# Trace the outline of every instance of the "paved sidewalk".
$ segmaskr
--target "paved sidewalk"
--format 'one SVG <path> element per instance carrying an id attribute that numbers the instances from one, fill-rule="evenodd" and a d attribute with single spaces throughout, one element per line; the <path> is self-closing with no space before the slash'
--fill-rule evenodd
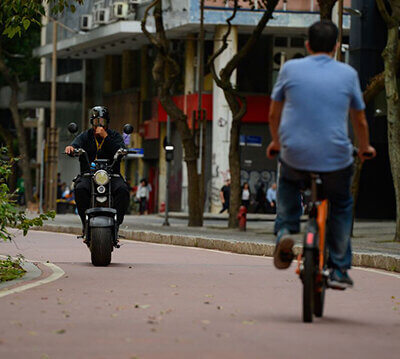
<path id="1" fill-rule="evenodd" d="M 180 213 L 170 213 L 170 226 L 163 226 L 164 217 L 157 215 L 138 216 L 132 215 L 127 215 L 123 224 L 120 229 L 120 233 L 128 239 L 150 242 L 207 248 L 244 254 L 272 256 L 274 247 L 273 222 L 273 215 L 250 215 L 247 224 L 247 232 L 242 232 L 227 228 L 227 215 L 205 215 L 204 227 L 187 227 L 187 215 Z M 363 266 L 400 272 L 400 243 L 392 241 L 395 230 L 395 221 L 358 221 L 355 223 L 354 236 L 352 241 L 354 253 L 353 264 L 357 266 Z M 80 234 L 81 230 L 80 220 L 78 216 L 70 214 L 57 215 L 54 221 L 46 222 L 42 230 L 58 232 Z M 294 236 L 297 243 L 296 250 L 299 251 L 302 241 L 302 234 Z"/>

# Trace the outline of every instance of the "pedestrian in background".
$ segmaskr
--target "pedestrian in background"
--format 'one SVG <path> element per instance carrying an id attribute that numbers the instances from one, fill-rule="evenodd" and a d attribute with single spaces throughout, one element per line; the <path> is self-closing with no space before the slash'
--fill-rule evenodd
<path id="1" fill-rule="evenodd" d="M 241 200 L 242 205 L 246 207 L 247 211 L 248 210 L 250 203 L 250 199 L 251 193 L 249 187 L 249 185 L 246 181 L 243 185 L 242 189 Z"/>
<path id="2" fill-rule="evenodd" d="M 220 197 L 222 204 L 222 208 L 219 213 L 223 213 L 226 209 L 229 212 L 230 191 L 230 179 L 228 179 L 225 181 L 225 185 L 221 188 L 220 193 Z"/>
<path id="3" fill-rule="evenodd" d="M 148 206 L 148 202 L 152 188 L 151 187 L 148 183 L 146 179 L 142 179 L 137 189 L 136 194 L 136 198 L 138 199 L 139 203 L 139 211 L 141 215 L 149 213 L 147 212 Z"/>
<path id="4" fill-rule="evenodd" d="M 261 208 L 261 213 L 266 213 L 267 211 L 267 203 L 266 194 L 264 189 L 264 185 L 265 184 L 261 183 L 257 190 L 256 195 L 256 199 L 257 205 L 255 211 L 255 213 L 258 213 L 260 210 Z"/>
<path id="5" fill-rule="evenodd" d="M 276 196 L 277 184 L 275 183 L 274 182 L 268 190 L 266 196 L 268 204 L 272 213 L 276 213 Z"/>

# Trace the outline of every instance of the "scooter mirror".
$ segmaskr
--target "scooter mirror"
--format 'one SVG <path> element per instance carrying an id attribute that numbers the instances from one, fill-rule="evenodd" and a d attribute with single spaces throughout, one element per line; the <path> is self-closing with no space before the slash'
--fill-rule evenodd
<path id="1" fill-rule="evenodd" d="M 78 127 L 76 123 L 72 122 L 68 125 L 68 127 L 67 128 L 70 133 L 73 134 L 77 133 L 78 131 Z"/>
<path id="2" fill-rule="evenodd" d="M 123 128 L 123 132 L 128 135 L 132 133 L 133 133 L 134 128 L 133 127 L 133 126 L 129 124 L 125 124 Z"/>

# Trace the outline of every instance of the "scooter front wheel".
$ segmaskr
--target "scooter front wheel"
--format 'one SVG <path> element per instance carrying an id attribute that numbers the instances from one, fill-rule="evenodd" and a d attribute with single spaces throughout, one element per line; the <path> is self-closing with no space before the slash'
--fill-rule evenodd
<path id="1" fill-rule="evenodd" d="M 95 266 L 105 266 L 109 265 L 111 261 L 112 243 L 112 238 L 113 234 L 112 232 L 112 228 L 108 227 L 92 227 L 90 231 L 91 233 L 90 245 L 91 257 L 92 264 Z"/>

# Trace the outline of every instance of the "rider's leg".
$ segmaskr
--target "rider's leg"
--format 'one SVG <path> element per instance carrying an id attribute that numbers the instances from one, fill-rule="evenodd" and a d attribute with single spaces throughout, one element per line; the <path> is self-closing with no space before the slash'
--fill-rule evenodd
<path id="1" fill-rule="evenodd" d="M 351 267 L 352 254 L 351 253 L 351 243 L 350 239 L 352 222 L 353 200 L 351 194 L 351 184 L 352 166 L 343 170 L 334 172 L 322 177 L 323 182 L 330 204 L 330 211 L 328 220 L 327 241 L 330 254 L 329 259 L 331 268 L 336 268 L 345 271 Z"/>
<path id="2" fill-rule="evenodd" d="M 78 212 L 79 216 L 80 216 L 83 228 L 84 228 L 85 224 L 85 214 L 86 210 L 90 207 L 90 179 L 86 178 L 78 178 L 75 183 L 74 189 L 75 193 L 75 199 Z"/>
<path id="3" fill-rule="evenodd" d="M 117 211 L 117 221 L 119 226 L 123 222 L 124 216 L 128 208 L 129 204 L 130 195 L 129 191 L 129 187 L 123 179 L 119 177 L 120 178 L 112 178 L 113 198 L 113 206 Z"/>
<path id="4" fill-rule="evenodd" d="M 277 214 L 274 231 L 277 236 L 274 254 L 274 264 L 277 269 L 285 269 L 289 267 L 294 257 L 292 249 L 294 244 L 294 240 L 290 237 L 290 233 L 297 233 L 300 229 L 300 219 L 302 212 L 300 190 L 300 179 L 295 173 L 291 177 L 291 170 L 282 163 L 278 188 L 277 201 Z"/>
<path id="5" fill-rule="evenodd" d="M 302 178 L 291 170 L 291 169 L 282 163 L 277 194 L 277 214 L 274 229 L 274 233 L 279 236 L 279 232 L 286 231 L 292 233 L 298 233 L 300 229 L 300 219 L 302 212 L 300 189 L 300 182 Z"/>

